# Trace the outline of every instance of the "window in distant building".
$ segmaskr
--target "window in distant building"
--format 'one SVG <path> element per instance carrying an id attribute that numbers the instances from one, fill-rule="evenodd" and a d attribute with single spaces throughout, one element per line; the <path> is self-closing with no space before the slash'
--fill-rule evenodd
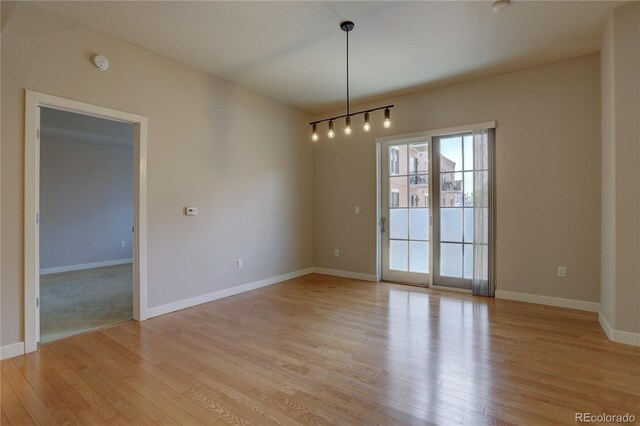
<path id="1" fill-rule="evenodd" d="M 410 165 L 410 174 L 413 174 L 417 172 L 418 168 L 418 160 L 416 157 L 410 156 L 409 167 Z"/>
<path id="2" fill-rule="evenodd" d="M 390 207 L 399 207 L 399 190 L 395 189 L 392 189 L 390 203 Z"/>
<path id="3" fill-rule="evenodd" d="M 390 151 L 390 158 L 391 174 L 399 174 L 399 149 L 392 147 Z"/>

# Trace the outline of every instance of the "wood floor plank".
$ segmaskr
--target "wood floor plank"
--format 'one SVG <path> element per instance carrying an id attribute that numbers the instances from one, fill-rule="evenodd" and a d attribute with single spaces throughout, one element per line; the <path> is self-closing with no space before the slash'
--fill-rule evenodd
<path id="1" fill-rule="evenodd" d="M 110 403 L 88 384 L 84 381 L 81 375 L 86 375 L 84 372 L 86 368 L 82 370 L 76 371 L 69 369 L 59 372 L 64 379 L 89 405 L 102 419 L 106 421 L 119 414 L 118 412 Z"/>
<path id="2" fill-rule="evenodd" d="M 7 360 L 6 365 L 3 360 L 3 381 L 2 385 L 3 395 L 5 391 L 5 386 L 7 386 L 7 391 L 11 390 L 15 395 L 17 399 L 26 410 L 35 423 L 40 424 L 57 424 L 55 418 L 26 379 L 20 372 L 12 362 L 12 360 Z"/>
<path id="3" fill-rule="evenodd" d="M 640 422 L 640 348 L 609 342 L 593 313 L 384 283 L 375 283 L 313 274 L 140 322 L 130 322 L 41 346 L 38 352 L 2 362 L 2 424 L 50 424 L 187 425 L 202 424 L 315 425 L 518 424 L 574 424 L 575 412 L 618 414 L 632 413 Z"/>
<path id="4" fill-rule="evenodd" d="M 131 377 L 124 380 L 126 383 L 148 399 L 158 407 L 174 418 L 181 424 L 195 425 L 206 424 L 205 422 L 201 421 L 170 398 L 168 398 L 158 391 L 145 383 L 137 377 Z"/>
<path id="5" fill-rule="evenodd" d="M 34 420 L 20 401 L 18 397 L 3 374 L 2 373 L 0 387 L 2 390 L 1 397 L 0 395 L 2 406 L 2 424 L 15 425 L 31 425 L 35 424 Z"/>

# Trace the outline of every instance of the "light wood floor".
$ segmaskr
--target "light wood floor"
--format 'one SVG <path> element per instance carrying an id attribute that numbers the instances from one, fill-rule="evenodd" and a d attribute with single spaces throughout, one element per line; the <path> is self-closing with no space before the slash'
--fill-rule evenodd
<path id="1" fill-rule="evenodd" d="M 133 322 L 45 345 L 33 354 L 2 361 L 2 424 L 222 424 L 330 424 L 353 425 L 378 424 L 574 424 L 575 412 L 622 414 L 629 412 L 640 418 L 640 348 L 609 342 L 592 313 L 387 284 L 378 284 L 318 275 L 311 275 L 138 323 Z"/>

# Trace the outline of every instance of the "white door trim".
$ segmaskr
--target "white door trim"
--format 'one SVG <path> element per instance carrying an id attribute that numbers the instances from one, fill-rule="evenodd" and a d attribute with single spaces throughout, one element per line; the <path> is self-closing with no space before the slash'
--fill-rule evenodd
<path id="1" fill-rule="evenodd" d="M 133 247 L 134 269 L 134 292 L 133 297 L 134 319 L 141 321 L 147 319 L 147 277 L 146 214 L 147 148 L 148 122 L 147 117 L 93 105 L 33 91 L 25 90 L 25 175 L 24 226 L 24 333 L 25 353 L 36 351 L 39 333 L 39 321 L 36 300 L 39 295 L 39 224 L 36 219 L 39 212 L 39 180 L 40 146 L 39 136 L 40 120 L 40 107 L 47 107 L 134 124 L 136 131 L 136 138 L 134 146 L 134 226 Z"/>

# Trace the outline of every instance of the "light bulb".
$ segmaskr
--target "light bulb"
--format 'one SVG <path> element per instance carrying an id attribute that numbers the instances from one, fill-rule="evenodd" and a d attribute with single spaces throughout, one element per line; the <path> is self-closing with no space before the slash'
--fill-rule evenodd
<path id="1" fill-rule="evenodd" d="M 389 108 L 386 108 L 384 112 L 384 116 L 385 118 L 383 124 L 384 128 L 389 128 L 391 127 L 390 112 Z"/>
<path id="2" fill-rule="evenodd" d="M 311 138 L 313 142 L 317 142 L 319 140 L 319 136 L 317 132 L 317 124 L 313 124 L 312 129 L 312 136 Z"/>
<path id="3" fill-rule="evenodd" d="M 350 135 L 352 133 L 351 126 L 351 120 L 350 116 L 347 116 L 346 119 L 346 126 L 344 130 L 344 132 L 346 135 Z"/>
<path id="4" fill-rule="evenodd" d="M 369 112 L 366 112 L 364 116 L 364 121 L 363 130 L 364 132 L 368 132 L 371 130 L 371 126 L 369 120 Z"/>
<path id="5" fill-rule="evenodd" d="M 333 120 L 330 120 L 329 123 L 328 137 L 331 139 L 332 139 L 335 137 L 335 133 L 333 127 Z"/>

